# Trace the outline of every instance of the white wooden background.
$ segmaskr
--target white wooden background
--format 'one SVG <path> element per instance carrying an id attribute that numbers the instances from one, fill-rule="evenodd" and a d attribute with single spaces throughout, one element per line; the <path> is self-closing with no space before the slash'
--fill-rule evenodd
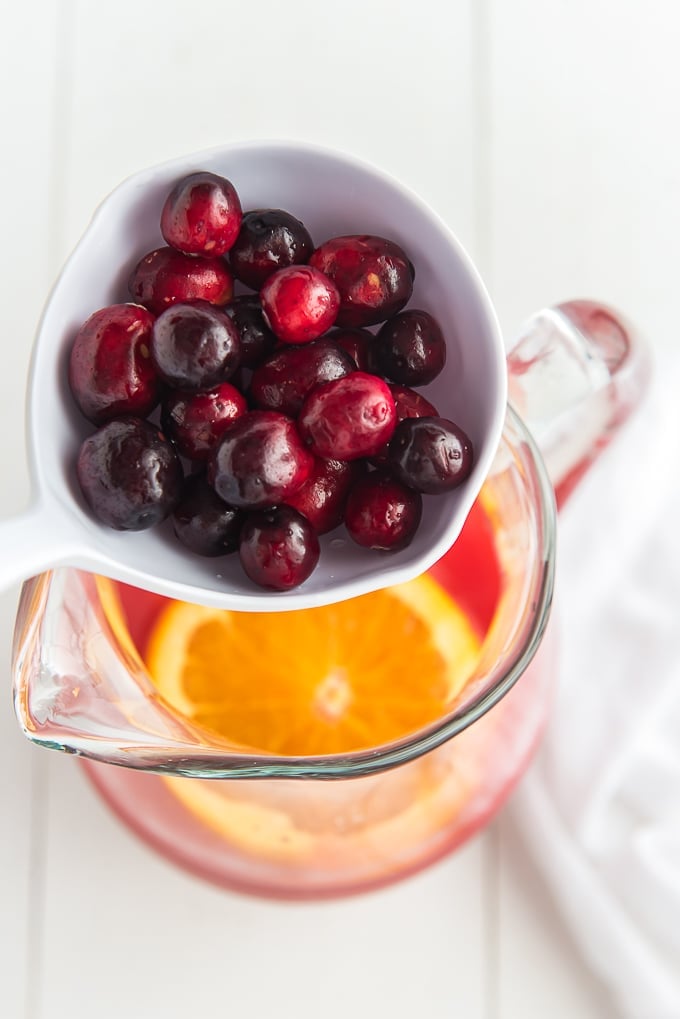
<path id="1" fill-rule="evenodd" d="M 680 239 L 680 9 L 675 0 L 351 0 L 333 4 L 310 0 L 200 0 L 41 1 L 19 4 L 3 0 L 0 36 L 0 420 L 2 516 L 20 511 L 29 496 L 22 441 L 23 391 L 32 336 L 50 283 L 98 202 L 120 179 L 146 164 L 239 137 L 298 137 L 341 147 L 379 163 L 416 189 L 449 221 L 479 263 L 509 337 L 531 309 L 559 299 L 595 295 L 624 308 L 652 338 L 660 359 L 675 341 Z M 508 813 L 461 852 L 417 878 L 372 896 L 332 904 L 276 905 L 218 892 L 163 863 L 132 838 L 98 803 L 73 760 L 30 747 L 16 732 L 7 678 L 0 706 L 0 1015 L 9 1019 L 183 1019 L 187 1016 L 322 1017 L 427 1015 L 429 1019 L 609 1019 L 614 1013 L 566 934 L 516 841 Z M 17 589 L 0 597 L 0 640 L 7 660 Z"/>

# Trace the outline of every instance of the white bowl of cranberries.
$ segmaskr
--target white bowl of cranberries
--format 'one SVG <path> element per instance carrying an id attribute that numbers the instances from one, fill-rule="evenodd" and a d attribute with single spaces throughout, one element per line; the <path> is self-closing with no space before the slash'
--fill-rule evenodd
<path id="1" fill-rule="evenodd" d="M 495 317 L 475 270 L 451 232 L 419 199 L 383 173 L 339 153 L 288 143 L 245 143 L 174 161 L 128 179 L 105 201 L 58 283 L 42 327 L 54 330 L 62 378 L 54 401 L 46 400 L 37 457 L 64 463 L 71 495 L 103 560 L 125 562 L 121 579 L 189 600 L 253 610 L 300 607 L 334 601 L 407 579 L 426 569 L 452 545 L 484 480 L 500 436 L 505 408 L 505 361 Z M 53 402 L 61 405 L 55 427 Z"/>

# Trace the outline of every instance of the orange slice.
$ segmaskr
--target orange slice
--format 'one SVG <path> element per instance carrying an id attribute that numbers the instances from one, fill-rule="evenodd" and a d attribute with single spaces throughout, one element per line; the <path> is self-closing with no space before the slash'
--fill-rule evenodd
<path id="1" fill-rule="evenodd" d="M 480 654 L 480 642 L 465 615 L 435 581 L 424 575 L 414 581 L 337 604 L 301 611 L 251 614 L 225 611 L 173 601 L 160 615 L 147 643 L 146 664 L 156 688 L 169 705 L 195 724 L 241 746 L 281 755 L 312 755 L 341 753 L 388 743 L 433 722 L 446 711 L 470 675 Z"/>

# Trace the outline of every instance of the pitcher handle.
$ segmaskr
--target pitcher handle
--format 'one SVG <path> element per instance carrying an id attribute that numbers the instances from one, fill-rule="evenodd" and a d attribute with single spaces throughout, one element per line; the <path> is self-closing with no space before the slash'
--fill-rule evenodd
<path id="1" fill-rule="evenodd" d="M 618 312 L 599 303 L 585 300 L 575 300 L 541 310 L 530 318 L 508 356 L 509 399 L 537 441 L 554 487 L 558 507 L 562 505 L 583 475 L 642 399 L 650 378 L 650 357 L 648 348 L 639 335 Z"/>

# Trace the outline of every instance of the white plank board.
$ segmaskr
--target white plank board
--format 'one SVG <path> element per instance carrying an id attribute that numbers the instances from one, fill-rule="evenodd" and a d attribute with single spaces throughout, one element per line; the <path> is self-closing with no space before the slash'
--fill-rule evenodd
<path id="1" fill-rule="evenodd" d="M 56 2 L 44 2 L 38 15 L 29 5 L 15 5 L 0 35 L 0 119 L 3 141 L 0 163 L 0 193 L 3 202 L 0 265 L 2 312 L 0 331 L 0 461 L 2 465 L 0 519 L 22 511 L 28 500 L 29 492 L 23 431 L 24 413 L 23 394 L 33 336 L 50 281 L 53 262 L 50 232 L 53 193 L 50 172 L 53 157 L 56 17 Z M 35 953 L 43 903 L 42 838 L 44 758 L 21 737 L 12 708 L 10 674 L 10 649 L 18 592 L 17 587 L 0 595 L 0 639 L 3 689 L 0 712 L 0 1014 L 12 1019 L 30 1014 L 34 1001 L 33 965 L 40 965 Z"/>

